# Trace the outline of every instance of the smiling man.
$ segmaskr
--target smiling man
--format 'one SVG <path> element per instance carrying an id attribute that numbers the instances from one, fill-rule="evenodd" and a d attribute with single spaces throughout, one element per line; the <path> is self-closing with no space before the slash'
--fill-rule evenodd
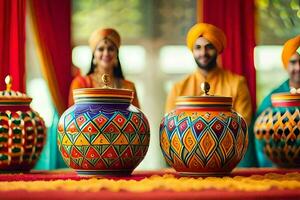
<path id="1" fill-rule="evenodd" d="M 226 45 L 226 36 L 222 30 L 213 25 L 204 23 L 198 23 L 189 30 L 186 40 L 188 48 L 192 51 L 195 61 L 198 67 L 196 71 L 174 85 L 167 98 L 165 111 L 168 112 L 175 108 L 175 104 L 177 96 L 198 96 L 203 94 L 200 87 L 201 83 L 207 81 L 210 85 L 210 94 L 224 96 L 231 96 L 233 99 L 233 109 L 239 113 L 244 117 L 248 124 L 250 124 L 252 114 L 251 99 L 245 78 L 241 76 L 221 68 L 217 63 L 217 58 L 223 51 Z"/>
<path id="2" fill-rule="evenodd" d="M 272 106 L 271 99 L 272 94 L 276 93 L 287 92 L 296 93 L 300 94 L 300 35 L 297 36 L 287 41 L 286 42 L 283 47 L 282 54 L 282 62 L 284 67 L 287 71 L 289 78 L 286 80 L 279 86 L 268 94 L 264 99 L 259 107 L 257 111 L 256 116 L 260 115 L 265 109 Z"/>

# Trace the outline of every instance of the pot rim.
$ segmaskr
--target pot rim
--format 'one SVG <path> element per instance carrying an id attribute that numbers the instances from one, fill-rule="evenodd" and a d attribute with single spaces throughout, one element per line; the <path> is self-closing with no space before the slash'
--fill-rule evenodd
<path id="1" fill-rule="evenodd" d="M 271 101 L 273 106 L 276 107 L 300 107 L 300 94 L 295 94 L 289 93 L 285 92 L 287 93 L 278 93 L 271 95 Z"/>
<path id="2" fill-rule="evenodd" d="M 126 89 L 105 88 L 104 88 L 82 88 L 78 89 L 74 89 L 73 92 L 75 103 L 81 102 L 100 101 L 104 101 L 123 102 L 127 102 L 131 103 L 133 99 L 134 95 L 134 93 L 132 90 Z"/>
<path id="3" fill-rule="evenodd" d="M 209 95 L 211 96 L 179 96 L 176 100 L 176 106 L 198 106 L 209 107 L 213 106 L 224 107 L 232 107 L 232 97 L 220 96 L 215 96 Z"/>

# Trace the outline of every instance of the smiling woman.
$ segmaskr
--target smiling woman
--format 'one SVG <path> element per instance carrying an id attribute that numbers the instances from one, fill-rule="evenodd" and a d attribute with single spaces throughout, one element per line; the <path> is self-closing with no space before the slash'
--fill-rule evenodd
<path id="1" fill-rule="evenodd" d="M 70 88 L 69 97 L 69 106 L 74 103 L 73 96 L 73 90 L 80 88 L 101 87 L 105 86 L 104 85 L 101 78 L 104 74 L 107 74 L 110 81 L 108 86 L 112 88 L 120 88 L 129 89 L 134 91 L 134 98 L 132 104 L 140 108 L 138 100 L 134 83 L 124 79 L 124 75 L 123 75 L 120 62 L 118 57 L 118 53 L 121 42 L 120 34 L 116 30 L 109 28 L 104 29 L 99 29 L 93 32 L 90 38 L 89 43 L 91 49 L 93 53 L 91 63 L 91 68 L 86 76 L 79 76 L 75 77 L 71 84 Z"/>

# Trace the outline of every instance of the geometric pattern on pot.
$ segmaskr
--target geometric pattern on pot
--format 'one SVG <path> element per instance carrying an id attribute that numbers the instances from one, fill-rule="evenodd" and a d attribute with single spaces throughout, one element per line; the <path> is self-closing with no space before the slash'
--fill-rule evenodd
<path id="1" fill-rule="evenodd" d="M 262 144 L 265 153 L 270 160 L 277 165 L 281 167 L 300 167 L 300 116 L 299 107 L 273 107 L 265 110 L 257 119 L 254 126 L 254 130 L 256 138 Z"/>
<path id="2" fill-rule="evenodd" d="M 45 142 L 46 136 L 46 128 L 43 120 L 37 112 L 31 111 L 28 106 L 28 111 L 1 111 L 0 114 L 0 170 L 29 170 L 33 168 L 41 152 Z"/>
<path id="3" fill-rule="evenodd" d="M 133 111 L 116 109 L 117 105 L 98 105 L 83 106 L 83 105 L 72 107 L 65 112 L 61 118 L 58 125 L 58 144 L 63 158 L 67 165 L 78 170 L 117 171 L 132 171 L 143 159 L 148 149 L 150 138 L 150 130 L 148 122 L 144 114 L 137 110 Z"/>
<path id="4" fill-rule="evenodd" d="M 175 113 L 171 113 L 164 117 L 160 125 L 160 144 L 166 161 L 178 171 L 180 172 L 195 173 L 225 173 L 229 172 L 237 165 L 244 155 L 248 145 L 247 128 L 245 121 L 235 112 L 199 112 L 192 111 L 194 112 L 185 111 L 181 112 L 175 111 Z"/>

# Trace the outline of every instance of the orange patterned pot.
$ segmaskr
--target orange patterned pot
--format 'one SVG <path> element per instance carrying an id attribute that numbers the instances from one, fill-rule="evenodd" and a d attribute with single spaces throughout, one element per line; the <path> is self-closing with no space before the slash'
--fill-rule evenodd
<path id="1" fill-rule="evenodd" d="M 7 171 L 27 171 L 33 168 L 38 159 L 44 145 L 46 137 L 46 128 L 43 120 L 38 113 L 32 110 L 29 105 L 32 99 L 24 94 L 17 92 L 11 90 L 11 79 L 9 76 L 6 78 L 7 88 L 5 91 L 1 91 L 0 96 L 0 170 Z"/>
<path id="2" fill-rule="evenodd" d="M 273 107 L 268 108 L 257 118 L 254 126 L 254 130 L 255 134 L 258 144 L 262 146 L 267 157 L 275 164 L 280 167 L 288 167 L 286 168 L 300 167 L 300 94 L 279 93 L 271 96 L 271 99 Z"/>
<path id="3" fill-rule="evenodd" d="M 74 89 L 75 104 L 65 111 L 59 120 L 58 129 L 58 146 L 64 160 L 68 166 L 74 169 L 80 174 L 95 175 L 95 174 L 108 175 L 129 175 L 134 169 L 143 159 L 149 147 L 150 135 L 150 130 L 147 118 L 142 112 L 131 104 L 133 96 L 133 91 L 123 89 L 95 88 Z"/>
<path id="4" fill-rule="evenodd" d="M 164 156 L 167 162 L 178 172 L 182 174 L 195 175 L 218 175 L 230 173 L 235 166 L 240 162 L 246 151 L 248 143 L 248 134 L 246 122 L 239 114 L 232 110 L 232 97 L 204 96 L 184 96 L 177 98 L 176 108 L 165 116 L 162 120 L 160 127 L 160 145 Z"/>

